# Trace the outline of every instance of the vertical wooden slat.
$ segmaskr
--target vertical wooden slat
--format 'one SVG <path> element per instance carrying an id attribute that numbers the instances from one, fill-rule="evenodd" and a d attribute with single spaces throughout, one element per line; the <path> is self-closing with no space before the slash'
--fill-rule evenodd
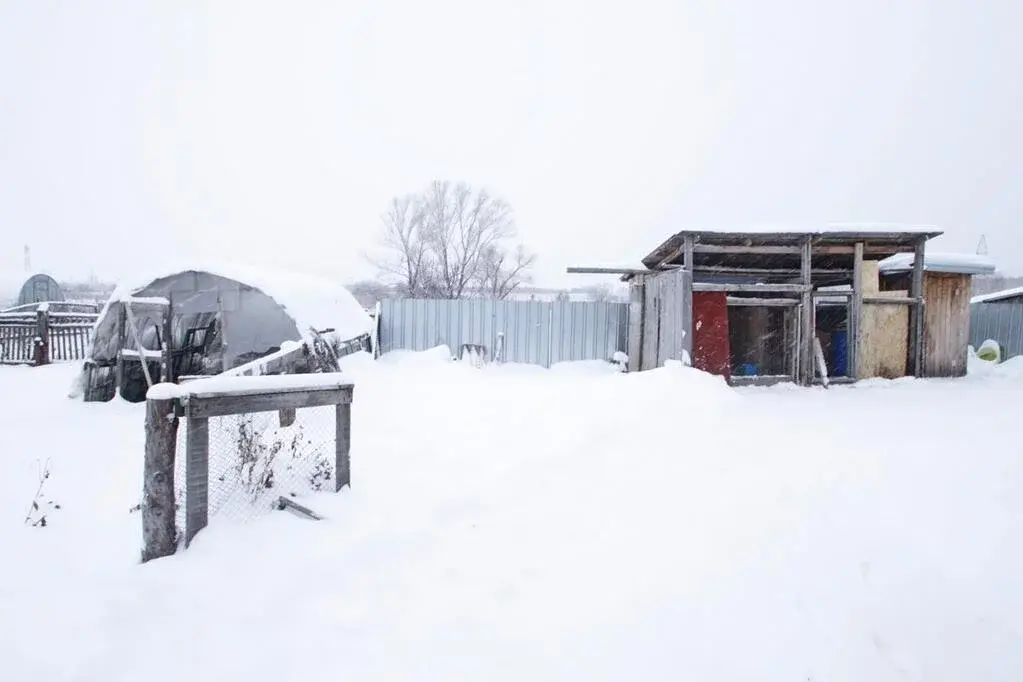
<path id="1" fill-rule="evenodd" d="M 627 350 L 629 357 L 628 371 L 639 371 L 642 367 L 642 345 L 644 305 L 644 280 L 642 276 L 637 276 L 630 282 L 629 293 L 628 335 Z"/>
<path id="2" fill-rule="evenodd" d="M 350 464 L 351 418 L 351 405 L 346 403 L 337 405 L 335 409 L 335 492 L 340 491 L 343 486 L 350 486 L 351 475 Z"/>
<path id="3" fill-rule="evenodd" d="M 695 262 L 694 257 L 695 242 L 693 235 L 687 233 L 684 237 L 683 246 L 683 264 L 684 274 L 680 274 L 682 315 L 681 325 L 683 334 L 683 347 L 690 365 L 693 361 L 693 344 L 694 340 L 693 319 L 693 287 Z"/>
<path id="4" fill-rule="evenodd" d="M 200 530 L 206 527 L 208 519 L 209 477 L 209 418 L 189 417 L 187 421 L 186 446 L 185 539 L 186 547 Z"/>
<path id="5" fill-rule="evenodd" d="M 799 374 L 800 382 L 804 385 L 811 385 L 813 377 L 813 343 L 814 331 L 813 327 L 814 311 L 814 303 L 812 295 L 812 237 L 807 237 L 803 242 L 801 252 L 801 274 L 800 281 L 804 289 L 801 296 L 800 313 L 801 324 L 799 342 Z"/>
<path id="6" fill-rule="evenodd" d="M 923 373 L 924 337 L 923 317 L 925 304 L 923 286 L 926 238 L 918 238 L 915 247 L 915 253 L 910 290 L 910 297 L 915 298 L 918 302 L 912 305 L 909 312 L 910 316 L 909 335 L 910 368 L 914 377 L 921 377 Z"/>
<path id="7" fill-rule="evenodd" d="M 854 247 L 853 295 L 850 300 L 849 321 L 847 332 L 847 376 L 858 379 L 860 375 L 860 365 L 859 350 L 862 336 L 863 286 L 863 270 L 864 246 L 863 242 L 857 242 Z"/>

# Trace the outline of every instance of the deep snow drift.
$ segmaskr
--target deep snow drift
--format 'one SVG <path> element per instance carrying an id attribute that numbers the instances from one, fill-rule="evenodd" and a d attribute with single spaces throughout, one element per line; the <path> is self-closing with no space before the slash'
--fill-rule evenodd
<path id="1" fill-rule="evenodd" d="M 0 679 L 138 681 L 219 679 L 340 680 L 812 680 L 816 682 L 907 680 L 1017 680 L 1023 676 L 1023 472 L 1016 425 L 1023 392 L 1023 375 L 1011 362 L 960 381 L 882 381 L 825 390 L 758 389 L 731 391 L 718 379 L 680 367 L 624 376 L 601 364 L 473 369 L 430 353 L 348 358 L 345 369 L 354 379 L 352 489 L 302 500 L 329 518 L 315 523 L 274 511 L 246 524 L 215 517 L 187 552 L 139 567 L 139 517 L 128 511 L 140 498 L 144 408 L 126 403 L 85 404 L 63 398 L 74 367 L 0 368 L 0 386 L 8 397 L 0 426 L 0 539 L 5 550 Z M 45 498 L 59 503 L 43 529 L 21 524 L 37 484 L 37 462 L 51 460 Z"/>

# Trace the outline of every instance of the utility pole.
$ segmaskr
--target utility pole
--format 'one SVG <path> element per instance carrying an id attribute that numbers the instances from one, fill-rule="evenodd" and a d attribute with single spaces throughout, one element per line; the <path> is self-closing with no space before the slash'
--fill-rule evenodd
<path id="1" fill-rule="evenodd" d="M 988 255 L 988 247 L 986 237 L 986 235 L 982 234 L 978 243 L 976 251 L 976 255 Z"/>
<path id="2" fill-rule="evenodd" d="M 27 274 L 31 272 L 31 264 L 30 247 L 26 244 L 24 247 L 24 268 Z"/>

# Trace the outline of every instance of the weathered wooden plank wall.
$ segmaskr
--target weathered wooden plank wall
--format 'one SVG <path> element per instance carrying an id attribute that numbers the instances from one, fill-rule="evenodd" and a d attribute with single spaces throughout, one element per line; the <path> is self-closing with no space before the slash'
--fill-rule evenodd
<path id="1" fill-rule="evenodd" d="M 970 321 L 970 276 L 964 275 L 926 273 L 923 287 L 925 302 L 923 376 L 928 377 L 959 377 L 966 376 Z"/>

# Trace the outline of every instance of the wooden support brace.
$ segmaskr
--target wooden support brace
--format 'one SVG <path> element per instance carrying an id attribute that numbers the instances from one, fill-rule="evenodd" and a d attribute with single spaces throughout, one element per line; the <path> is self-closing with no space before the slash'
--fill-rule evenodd
<path id="1" fill-rule="evenodd" d="M 854 266 L 853 289 L 849 307 L 847 333 L 848 360 L 849 368 L 847 373 L 850 377 L 858 378 L 860 369 L 860 345 L 862 337 L 862 323 L 864 246 L 862 242 L 857 242 L 854 248 Z"/>
<path id="2" fill-rule="evenodd" d="M 814 320 L 815 314 L 812 287 L 812 237 L 807 237 L 802 244 L 801 255 L 801 288 L 800 323 L 800 384 L 809 386 L 813 380 L 813 356 Z"/>
<path id="3" fill-rule="evenodd" d="M 910 366 L 914 377 L 923 377 L 924 369 L 924 308 L 926 302 L 923 298 L 923 287 L 926 238 L 922 237 L 916 243 L 910 290 L 910 298 L 920 302 L 910 308 Z"/>

